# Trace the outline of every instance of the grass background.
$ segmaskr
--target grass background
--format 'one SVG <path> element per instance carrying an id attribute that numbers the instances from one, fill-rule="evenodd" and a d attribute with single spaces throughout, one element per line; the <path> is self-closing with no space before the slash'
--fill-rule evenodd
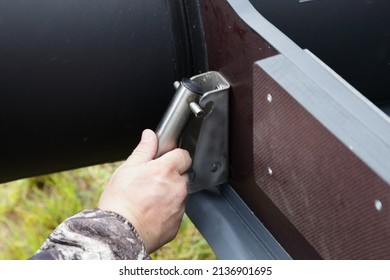
<path id="1" fill-rule="evenodd" d="M 64 220 L 70 216 L 84 209 L 96 207 L 100 194 L 119 163 L 94 166 L 58 173 L 19 180 L 0 185 L 0 259 L 27 259 L 32 256 L 41 245 L 49 234 Z M 184 215 L 177 238 L 151 255 L 153 259 L 216 259 L 215 255 L 204 239 L 191 222 L 188 217 Z"/>

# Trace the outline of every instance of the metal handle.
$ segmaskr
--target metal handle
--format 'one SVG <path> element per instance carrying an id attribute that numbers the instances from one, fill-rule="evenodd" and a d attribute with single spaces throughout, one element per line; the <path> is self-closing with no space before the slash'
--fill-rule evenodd
<path id="1" fill-rule="evenodd" d="M 192 111 L 196 117 L 203 117 L 203 110 L 198 103 L 203 92 L 199 85 L 193 81 L 188 79 L 184 79 L 180 82 L 175 82 L 176 91 L 169 106 L 162 119 L 157 127 L 156 132 L 159 141 L 158 150 L 156 157 L 159 157 L 165 153 L 177 147 L 180 136 L 190 116 Z"/>

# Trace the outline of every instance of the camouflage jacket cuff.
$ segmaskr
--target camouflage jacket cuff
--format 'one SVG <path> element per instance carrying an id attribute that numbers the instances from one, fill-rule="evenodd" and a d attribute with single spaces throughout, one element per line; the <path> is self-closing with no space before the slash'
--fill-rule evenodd
<path id="1" fill-rule="evenodd" d="M 113 212 L 105 211 L 96 208 L 85 210 L 69 218 L 62 223 L 50 234 L 48 238 L 39 250 L 31 259 L 106 259 L 121 259 L 140 260 L 151 259 L 146 250 L 145 245 L 132 224 L 128 222 L 125 218 Z"/>

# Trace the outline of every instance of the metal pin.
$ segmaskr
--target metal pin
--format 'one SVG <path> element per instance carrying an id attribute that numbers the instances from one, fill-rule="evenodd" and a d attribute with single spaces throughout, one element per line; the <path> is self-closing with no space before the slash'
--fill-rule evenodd
<path id="1" fill-rule="evenodd" d="M 200 118 L 204 116 L 204 112 L 202 108 L 195 102 L 191 102 L 190 101 L 189 106 L 191 110 L 197 118 Z"/>
<path id="2" fill-rule="evenodd" d="M 179 81 L 175 81 L 173 84 L 174 88 L 177 90 L 180 86 L 181 83 Z"/>
<path id="3" fill-rule="evenodd" d="M 270 176 L 273 175 L 273 171 L 269 166 L 268 168 L 268 173 Z"/>

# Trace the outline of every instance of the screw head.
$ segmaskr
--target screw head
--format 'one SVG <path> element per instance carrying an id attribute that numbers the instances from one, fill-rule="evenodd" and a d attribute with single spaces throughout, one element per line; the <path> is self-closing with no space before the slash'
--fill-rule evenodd
<path id="1" fill-rule="evenodd" d="M 379 200 L 375 200 L 374 202 L 376 210 L 379 211 L 381 211 L 383 207 L 382 202 Z"/>
<path id="2" fill-rule="evenodd" d="M 267 100 L 270 104 L 271 103 L 273 98 L 271 94 L 267 94 Z"/>

